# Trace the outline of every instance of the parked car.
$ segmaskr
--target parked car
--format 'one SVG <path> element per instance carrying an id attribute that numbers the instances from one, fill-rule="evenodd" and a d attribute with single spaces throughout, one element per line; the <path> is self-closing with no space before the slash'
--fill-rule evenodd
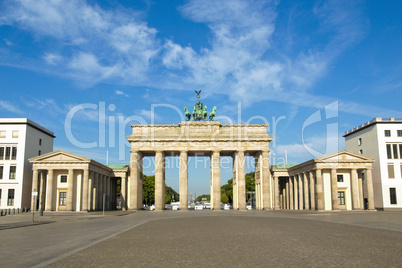
<path id="1" fill-rule="evenodd" d="M 196 204 L 194 208 L 196 210 L 203 210 L 204 209 L 204 205 L 202 204 Z"/>
<path id="2" fill-rule="evenodd" d="M 246 209 L 248 210 L 252 210 L 252 206 L 250 205 L 246 205 Z"/>

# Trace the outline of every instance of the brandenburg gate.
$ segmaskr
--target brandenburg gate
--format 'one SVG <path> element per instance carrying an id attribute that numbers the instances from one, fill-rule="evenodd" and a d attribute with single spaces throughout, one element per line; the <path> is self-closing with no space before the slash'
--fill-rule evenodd
<path id="1" fill-rule="evenodd" d="M 188 157 L 195 156 L 210 156 L 210 181 L 211 209 L 221 210 L 221 191 L 220 156 L 233 156 L 233 209 L 246 210 L 245 156 L 255 156 L 255 177 L 256 209 L 272 209 L 274 189 L 278 189 L 271 180 L 269 158 L 269 142 L 274 138 L 267 134 L 267 124 L 222 124 L 217 121 L 212 121 L 216 108 L 211 113 L 207 121 L 206 108 L 198 101 L 193 112 L 193 121 L 182 121 L 176 125 L 132 125 L 132 134 L 126 138 L 131 144 L 130 173 L 128 182 L 122 181 L 122 206 L 133 210 L 142 208 L 142 179 L 143 175 L 142 168 L 143 156 L 155 156 L 155 210 L 163 210 L 165 202 L 165 156 L 179 156 L 180 210 L 187 209 L 188 204 Z M 185 107 L 187 120 L 191 115 Z M 196 95 L 199 99 L 199 91 Z M 205 120 L 195 120 L 201 118 Z"/>

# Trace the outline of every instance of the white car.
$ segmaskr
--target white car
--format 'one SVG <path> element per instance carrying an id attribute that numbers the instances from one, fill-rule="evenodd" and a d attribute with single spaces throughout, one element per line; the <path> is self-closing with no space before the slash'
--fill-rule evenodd
<path id="1" fill-rule="evenodd" d="M 196 210 L 203 210 L 204 209 L 204 205 L 202 204 L 196 204 L 194 208 Z"/>
<path id="2" fill-rule="evenodd" d="M 155 205 L 152 205 L 149 207 L 150 211 L 156 210 L 155 209 Z"/>
<path id="3" fill-rule="evenodd" d="M 247 205 L 246 208 L 248 210 L 252 210 L 252 206 L 251 205 Z"/>

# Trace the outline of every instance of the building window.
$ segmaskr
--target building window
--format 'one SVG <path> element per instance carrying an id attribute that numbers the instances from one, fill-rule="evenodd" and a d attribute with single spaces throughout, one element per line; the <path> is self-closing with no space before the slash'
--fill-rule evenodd
<path id="1" fill-rule="evenodd" d="M 61 183 L 67 183 L 67 175 L 61 175 L 60 180 Z"/>
<path id="2" fill-rule="evenodd" d="M 388 163 L 388 177 L 389 179 L 393 179 L 395 178 L 394 169 L 394 165 L 392 163 Z"/>
<path id="3" fill-rule="evenodd" d="M 13 206 L 14 204 L 14 189 L 9 189 L 8 192 L 8 200 L 7 205 L 9 206 Z"/>
<path id="4" fill-rule="evenodd" d="M 16 166 L 10 166 L 10 170 L 9 179 L 11 180 L 15 180 L 16 178 Z"/>
<path id="5" fill-rule="evenodd" d="M 0 160 L 4 160 L 4 158 L 5 148 L 4 147 L 0 147 Z"/>
<path id="6" fill-rule="evenodd" d="M 6 131 L 0 131 L 0 138 L 6 138 Z"/>
<path id="7" fill-rule="evenodd" d="M 39 150 L 38 153 L 39 157 L 41 154 L 41 150 Z"/>
<path id="8" fill-rule="evenodd" d="M 39 144 L 41 147 L 42 143 L 42 139 L 39 139 Z"/>
<path id="9" fill-rule="evenodd" d="M 398 159 L 398 149 L 397 144 L 393 144 L 393 155 L 394 159 Z"/>
<path id="10" fill-rule="evenodd" d="M 0 166 L 0 180 L 3 179 L 3 174 L 4 166 Z"/>
<path id="11" fill-rule="evenodd" d="M 389 188 L 390 194 L 390 204 L 397 204 L 396 189 L 397 188 Z"/>
<path id="12" fill-rule="evenodd" d="M 397 130 L 397 135 L 398 137 L 402 137 L 402 130 Z"/>
<path id="13" fill-rule="evenodd" d="M 358 146 L 361 146 L 362 144 L 362 138 L 358 138 Z"/>
<path id="14" fill-rule="evenodd" d="M 18 138 L 19 136 L 19 132 L 17 129 L 16 131 L 12 131 L 12 138 Z"/>
<path id="15" fill-rule="evenodd" d="M 0 205 L 1 207 L 2 194 L 2 189 L 0 189 Z"/>
<path id="16" fill-rule="evenodd" d="M 391 137 L 391 131 L 390 130 L 386 130 L 384 131 L 385 137 Z"/>
<path id="17" fill-rule="evenodd" d="M 62 206 L 66 206 L 66 192 L 60 192 L 59 201 L 59 205 Z"/>
<path id="18" fill-rule="evenodd" d="M 387 144 L 386 146 L 387 150 L 387 157 L 388 159 L 392 159 L 392 155 L 391 144 Z"/>
<path id="19" fill-rule="evenodd" d="M 345 192 L 343 191 L 338 191 L 338 204 L 341 205 L 345 205 Z"/>
<path id="20" fill-rule="evenodd" d="M 17 156 L 17 147 L 12 147 L 12 151 L 11 160 L 16 160 Z"/>
<path id="21" fill-rule="evenodd" d="M 10 159 L 11 151 L 11 147 L 8 146 L 6 147 L 5 160 L 9 160 Z"/>
<path id="22" fill-rule="evenodd" d="M 344 182 L 344 180 L 343 175 L 337 175 L 337 182 Z"/>
<path id="23" fill-rule="evenodd" d="M 360 152 L 358 153 L 363 154 L 363 150 L 362 149 L 358 151 Z"/>

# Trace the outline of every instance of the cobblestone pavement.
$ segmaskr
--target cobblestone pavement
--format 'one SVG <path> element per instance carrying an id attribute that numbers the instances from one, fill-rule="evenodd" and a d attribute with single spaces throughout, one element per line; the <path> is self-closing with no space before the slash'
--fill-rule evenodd
<path id="1" fill-rule="evenodd" d="M 104 216 L 90 213 L 77 216 L 56 214 L 41 219 L 48 224 L 25 225 L 23 221 L 3 223 L 0 217 L 0 226 L 17 224 L 21 227 L 0 229 L 2 240 L 0 247 L 1 266 L 8 267 L 46 266 L 55 267 L 174 267 L 203 267 L 207 266 L 234 267 L 250 266 L 255 267 L 284 266 L 320 267 L 325 266 L 400 267 L 402 262 L 402 212 L 319 212 L 214 211 L 165 211 L 163 212 L 139 212 L 128 214 L 112 211 Z"/>

